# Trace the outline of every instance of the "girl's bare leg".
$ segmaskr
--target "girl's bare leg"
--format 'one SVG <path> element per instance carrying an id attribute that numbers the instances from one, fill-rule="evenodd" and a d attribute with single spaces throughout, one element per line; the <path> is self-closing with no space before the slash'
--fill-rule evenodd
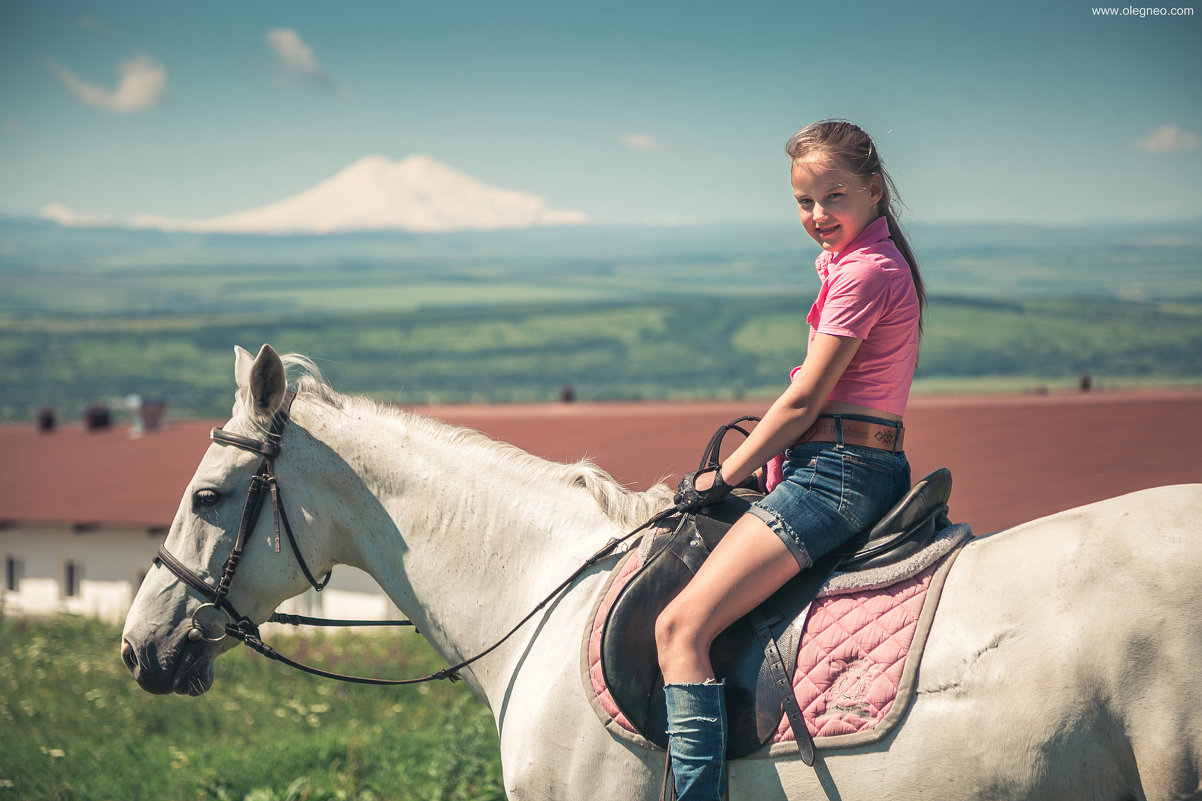
<path id="1" fill-rule="evenodd" d="M 744 515 L 735 523 L 680 594 L 661 613 L 656 624 L 656 638 L 660 667 L 666 683 L 698 683 L 715 678 L 709 655 L 711 643 L 724 629 L 765 600 L 801 570 L 797 561 L 781 539 L 760 519 L 752 515 Z"/>

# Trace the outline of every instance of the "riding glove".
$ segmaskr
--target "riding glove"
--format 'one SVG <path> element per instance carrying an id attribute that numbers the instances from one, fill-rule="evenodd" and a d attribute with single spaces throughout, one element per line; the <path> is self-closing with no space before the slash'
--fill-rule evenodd
<path id="1" fill-rule="evenodd" d="M 687 474 L 681 481 L 673 499 L 678 510 L 686 511 L 717 502 L 731 492 L 732 488 L 723 478 L 720 467 L 712 469 L 714 476 L 713 484 L 709 489 L 700 490 L 695 486 L 696 477 L 712 470 L 705 470 Z"/>

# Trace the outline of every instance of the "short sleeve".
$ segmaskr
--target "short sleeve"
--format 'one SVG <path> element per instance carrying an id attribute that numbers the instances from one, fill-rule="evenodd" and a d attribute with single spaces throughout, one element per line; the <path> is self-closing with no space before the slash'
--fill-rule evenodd
<path id="1" fill-rule="evenodd" d="M 817 333 L 860 339 L 865 339 L 887 308 L 890 288 L 890 278 L 874 258 L 858 258 L 842 263 L 828 275 L 828 286 L 820 318 L 814 329 Z"/>

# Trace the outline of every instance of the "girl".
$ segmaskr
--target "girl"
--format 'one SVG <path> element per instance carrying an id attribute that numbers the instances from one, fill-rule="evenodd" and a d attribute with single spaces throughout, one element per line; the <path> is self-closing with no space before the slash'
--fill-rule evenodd
<path id="1" fill-rule="evenodd" d="M 787 141 L 792 183 L 802 226 L 824 249 L 815 263 L 822 285 L 808 317 L 809 343 L 804 363 L 793 371 L 789 386 L 746 440 L 715 470 L 684 477 L 676 501 L 701 505 L 718 499 L 784 450 L 782 481 L 733 526 L 687 586 L 658 617 L 655 633 L 667 701 L 670 760 L 679 801 L 721 800 L 726 730 L 723 682 L 714 676 L 708 650 L 718 634 L 819 558 L 874 524 L 910 487 L 910 469 L 902 447 L 902 420 L 917 359 L 924 295 L 917 264 L 897 224 L 892 196 L 897 193 L 868 134 L 847 121 L 827 120 L 806 127 Z"/>

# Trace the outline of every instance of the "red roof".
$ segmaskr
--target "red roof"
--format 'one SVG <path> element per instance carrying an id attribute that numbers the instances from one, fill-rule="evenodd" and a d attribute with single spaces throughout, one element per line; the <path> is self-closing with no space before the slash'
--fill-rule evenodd
<path id="1" fill-rule="evenodd" d="M 209 443 L 208 434 L 213 422 L 170 423 L 160 430 L 133 438 L 129 426 L 118 426 L 93 432 L 86 431 L 82 424 L 67 424 L 43 435 L 33 425 L 0 427 L 3 479 L 0 483 L 0 521 L 61 524 L 84 528 L 95 525 L 166 529 L 173 518 L 184 489 Z"/>
<path id="2" fill-rule="evenodd" d="M 985 533 L 1077 505 L 1155 485 L 1202 481 L 1202 391 L 1183 392 L 960 398 L 915 398 L 907 414 L 906 447 L 916 478 L 940 466 L 951 467 L 955 482 L 951 516 Z M 0 522 L 165 529 L 170 524 L 186 486 L 209 443 L 208 430 L 220 421 L 168 422 L 162 429 L 133 439 L 127 426 L 89 434 L 78 424 L 66 425 L 49 434 L 39 434 L 33 424 L 0 426 Z M 508 406 L 454 406 L 422 410 L 450 422 L 475 428 L 546 458 L 567 462 L 587 455 L 625 484 L 640 488 L 694 469 L 707 440 L 718 425 L 746 413 L 763 413 L 766 401 L 743 402 L 571 404 Z"/>

